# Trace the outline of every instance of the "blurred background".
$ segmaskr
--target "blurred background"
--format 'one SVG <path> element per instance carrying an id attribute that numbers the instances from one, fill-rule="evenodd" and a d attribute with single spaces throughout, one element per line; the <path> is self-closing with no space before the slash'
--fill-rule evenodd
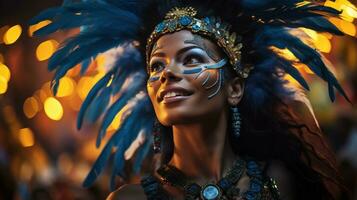
<path id="1" fill-rule="evenodd" d="M 105 72 L 105 55 L 100 55 L 92 62 L 89 72 L 81 76 L 78 68 L 70 71 L 60 82 L 59 92 L 55 97 L 51 92 L 50 83 L 53 74 L 47 70 L 47 63 L 49 58 L 63 40 L 80 31 L 74 30 L 59 32 L 43 38 L 32 37 L 32 32 L 51 22 L 45 21 L 32 26 L 27 25 L 28 20 L 45 8 L 61 5 L 61 0 L 42 1 L 0 0 L 0 200 L 52 199 L 56 200 L 89 199 L 105 199 L 109 191 L 108 171 L 104 173 L 91 188 L 83 188 L 81 184 L 103 145 L 99 149 L 95 149 L 95 139 L 98 127 L 86 125 L 79 132 L 76 128 L 76 115 L 84 98 L 94 83 L 102 77 Z M 311 37 L 314 44 L 332 64 L 331 70 L 336 74 L 354 105 L 349 104 L 339 95 L 333 104 L 328 97 L 327 86 L 322 81 L 311 76 L 311 72 L 301 68 L 301 71 L 309 81 L 311 90 L 309 96 L 317 118 L 323 131 L 329 139 L 331 145 L 337 156 L 341 171 L 351 192 L 346 199 L 357 199 L 357 58 L 356 9 L 357 1 L 336 0 L 324 2 L 329 6 L 343 11 L 340 15 L 346 20 L 329 19 L 345 33 L 346 37 L 338 37 L 327 34 L 319 34 L 309 29 L 301 29 Z M 113 131 L 119 126 L 118 120 L 114 120 L 109 131 Z M 289 52 L 283 52 L 285 56 L 289 57 Z"/>

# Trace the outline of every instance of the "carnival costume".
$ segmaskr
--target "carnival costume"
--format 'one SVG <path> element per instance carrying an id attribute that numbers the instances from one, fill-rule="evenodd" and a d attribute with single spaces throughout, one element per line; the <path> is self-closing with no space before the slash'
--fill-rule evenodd
<path id="1" fill-rule="evenodd" d="M 309 86 L 296 67 L 296 63 L 303 64 L 326 82 L 331 100 L 335 100 L 335 89 L 348 100 L 347 96 L 332 73 L 326 66 L 321 55 L 315 48 L 295 35 L 293 31 L 300 27 L 340 35 L 344 35 L 326 18 L 331 17 L 339 17 L 339 11 L 323 6 L 321 2 L 311 2 L 295 0 L 228 0 L 224 1 L 136 0 L 89 0 L 84 2 L 66 1 L 62 6 L 46 10 L 33 19 L 30 23 L 36 23 L 47 19 L 52 20 L 50 24 L 37 31 L 36 35 L 46 35 L 62 29 L 81 28 L 80 33 L 66 42 L 49 60 L 49 70 L 55 70 L 55 76 L 52 84 L 54 93 L 56 93 L 60 79 L 77 64 L 81 64 L 81 72 L 85 73 L 92 59 L 99 54 L 120 46 L 124 50 L 117 58 L 115 65 L 107 71 L 106 75 L 95 84 L 84 101 L 79 113 L 77 125 L 80 129 L 85 118 L 92 122 L 102 119 L 96 145 L 99 146 L 109 126 L 119 111 L 125 110 L 120 127 L 107 142 L 84 182 L 84 186 L 90 186 L 107 165 L 109 158 L 113 155 L 111 183 L 111 190 L 115 189 L 115 176 L 125 177 L 124 170 L 125 161 L 129 159 L 133 162 L 134 172 L 139 172 L 143 161 L 150 152 L 152 145 L 156 153 L 162 151 L 163 164 L 157 172 L 165 181 L 185 190 L 186 199 L 232 199 L 239 195 L 245 199 L 279 199 L 274 181 L 263 175 L 263 170 L 256 160 L 268 161 L 274 159 L 281 160 L 294 172 L 308 172 L 319 181 L 310 181 L 309 187 L 318 182 L 316 188 L 325 191 L 329 197 L 333 197 L 333 191 L 340 186 L 335 162 L 319 129 L 312 129 L 304 124 L 291 110 L 290 102 L 296 102 L 296 94 L 302 91 L 297 87 L 288 89 L 284 77 L 287 73 L 308 91 Z M 230 67 L 230 72 L 245 80 L 245 90 L 243 98 L 237 108 L 232 108 L 231 127 L 232 142 L 236 143 L 235 153 L 246 159 L 236 161 L 230 172 L 216 184 L 201 186 L 186 180 L 174 167 L 166 165 L 172 153 L 163 143 L 170 142 L 170 131 L 168 127 L 160 127 L 166 130 L 165 135 L 158 124 L 146 90 L 146 84 L 159 78 L 150 74 L 151 70 L 148 63 L 154 44 L 160 37 L 181 30 L 188 30 L 212 41 L 223 50 L 226 58 L 211 66 L 202 66 L 184 71 L 188 74 L 199 74 L 206 70 L 215 69 L 221 72 L 217 80 L 217 90 L 212 93 L 209 98 L 219 95 L 220 88 L 223 84 L 223 67 Z M 153 176 L 142 179 L 142 184 L 149 199 L 165 199 L 170 198 L 160 189 L 161 183 Z M 250 189 L 243 194 L 239 194 L 239 189 L 234 186 L 240 178 L 244 169 L 251 179 Z M 293 62 L 280 55 L 277 49 L 290 51 L 298 60 Z M 129 149 L 135 152 L 135 156 L 124 156 Z M 131 145 L 139 140 L 140 144 L 133 150 Z M 278 156 L 279 148 L 287 150 Z M 313 121 L 313 113 L 308 113 Z M 306 179 L 297 177 L 301 182 Z M 297 131 L 286 131 L 293 128 Z M 280 146 L 275 150 L 271 149 Z"/>

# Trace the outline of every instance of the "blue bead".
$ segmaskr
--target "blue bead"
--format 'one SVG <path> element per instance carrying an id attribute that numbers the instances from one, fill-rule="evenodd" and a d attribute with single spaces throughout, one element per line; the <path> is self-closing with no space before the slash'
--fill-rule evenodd
<path id="1" fill-rule="evenodd" d="M 218 188 L 212 185 L 210 185 L 208 186 L 203 189 L 203 193 L 202 194 L 205 200 L 212 200 L 216 199 L 219 195 L 219 191 Z"/>
<path id="2" fill-rule="evenodd" d="M 161 32 L 165 29 L 166 25 L 166 23 L 162 22 L 156 26 L 155 31 L 159 33 L 160 32 Z"/>
<path id="3" fill-rule="evenodd" d="M 224 179 L 221 179 L 218 183 L 219 186 L 224 190 L 228 189 L 231 185 L 231 184 L 227 179 L 223 178 Z"/>
<path id="4" fill-rule="evenodd" d="M 252 161 L 248 161 L 247 164 L 247 169 L 250 170 L 254 170 L 258 169 L 258 166 L 256 162 Z"/>
<path id="5" fill-rule="evenodd" d="M 248 191 L 245 196 L 245 199 L 250 200 L 255 200 L 255 194 L 252 192 L 250 192 Z"/>
<path id="6" fill-rule="evenodd" d="M 249 190 L 253 192 L 260 192 L 261 190 L 261 184 L 257 183 L 259 182 L 253 181 L 252 181 L 250 185 L 250 189 Z"/>
<path id="7" fill-rule="evenodd" d="M 199 194 L 200 189 L 201 189 L 199 185 L 195 184 L 191 184 L 187 189 L 188 192 L 197 194 L 198 192 Z"/>
<path id="8" fill-rule="evenodd" d="M 185 26 L 189 25 L 192 21 L 192 19 L 191 18 L 187 16 L 184 16 L 179 19 L 179 23 L 183 26 Z"/>

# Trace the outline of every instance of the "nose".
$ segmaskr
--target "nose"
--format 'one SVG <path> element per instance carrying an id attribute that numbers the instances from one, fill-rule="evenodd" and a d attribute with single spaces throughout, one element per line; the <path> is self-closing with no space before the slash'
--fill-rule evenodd
<path id="1" fill-rule="evenodd" d="M 173 81 L 178 81 L 182 79 L 181 74 L 180 76 L 179 70 L 175 64 L 171 64 L 165 68 L 162 73 L 160 77 L 160 82 L 163 83 L 166 81 L 169 82 Z"/>

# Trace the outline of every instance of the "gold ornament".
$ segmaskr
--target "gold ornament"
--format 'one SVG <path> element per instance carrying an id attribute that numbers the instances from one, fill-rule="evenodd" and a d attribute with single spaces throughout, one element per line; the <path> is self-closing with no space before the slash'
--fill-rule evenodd
<path id="1" fill-rule="evenodd" d="M 190 7 L 179 8 L 175 7 L 165 15 L 165 20 L 157 25 L 152 33 L 148 39 L 146 49 L 146 57 L 147 61 L 148 71 L 150 71 L 149 66 L 150 54 L 152 50 L 153 44 L 163 35 L 170 33 L 176 32 L 182 30 L 188 30 L 193 33 L 202 35 L 207 37 L 211 39 L 216 42 L 218 46 L 222 48 L 228 57 L 231 64 L 234 70 L 239 76 L 243 78 L 247 78 L 251 69 L 253 68 L 248 67 L 242 67 L 241 62 L 241 51 L 242 45 L 240 36 L 237 36 L 236 33 L 230 33 L 231 26 L 229 24 L 222 22 L 220 18 L 212 17 L 207 17 L 203 19 L 195 18 L 197 12 L 194 8 Z"/>

